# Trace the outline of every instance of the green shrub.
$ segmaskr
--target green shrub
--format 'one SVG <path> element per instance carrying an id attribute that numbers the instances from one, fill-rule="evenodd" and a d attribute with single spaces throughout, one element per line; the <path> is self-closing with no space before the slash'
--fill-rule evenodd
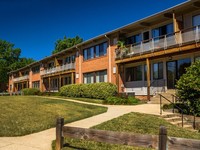
<path id="1" fill-rule="evenodd" d="M 104 104 L 119 105 L 121 104 L 126 105 L 132 105 L 140 103 L 140 100 L 134 97 L 130 96 L 127 98 L 112 96 L 110 97 L 109 97 L 103 102 Z"/>
<path id="2" fill-rule="evenodd" d="M 77 84 L 67 85 L 60 88 L 60 94 L 61 96 L 74 97 L 83 97 L 87 98 L 102 99 L 106 99 L 108 97 L 116 95 L 117 91 L 117 86 L 111 83 L 109 83 L 101 82 L 101 83 L 83 84 Z"/>
<path id="3" fill-rule="evenodd" d="M 24 95 L 39 95 L 40 94 L 40 90 L 37 88 L 27 88 L 20 90 L 22 91 Z"/>
<path id="4" fill-rule="evenodd" d="M 59 96 L 60 95 L 59 92 L 41 92 L 37 95 L 44 96 Z"/>
<path id="5" fill-rule="evenodd" d="M 164 104 L 162 108 L 164 109 L 162 110 L 173 109 L 173 104 Z"/>
<path id="6" fill-rule="evenodd" d="M 190 108 L 190 112 L 200 115 L 200 61 L 195 61 L 191 66 L 186 69 L 186 73 L 181 76 L 177 83 L 176 87 L 178 92 L 178 96 L 179 96 L 181 100 L 185 102 L 186 105 L 187 103 L 189 110 Z"/>

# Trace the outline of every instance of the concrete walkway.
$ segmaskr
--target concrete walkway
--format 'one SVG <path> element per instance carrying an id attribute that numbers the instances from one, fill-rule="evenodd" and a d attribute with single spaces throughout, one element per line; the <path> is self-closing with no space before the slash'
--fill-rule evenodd
<path id="1" fill-rule="evenodd" d="M 159 115 L 160 111 L 159 113 L 160 108 L 159 104 L 147 104 L 132 106 L 121 106 L 105 105 L 82 102 L 74 100 L 70 100 L 68 101 L 73 101 L 78 103 L 82 103 L 94 105 L 103 106 L 108 107 L 108 111 L 105 113 L 88 118 L 78 121 L 67 124 L 65 125 L 69 126 L 87 128 L 89 128 L 93 126 L 123 115 L 132 112 L 137 112 L 150 114 Z M 51 144 L 52 140 L 55 140 L 55 128 L 53 128 L 47 130 L 32 134 L 24 136 L 18 137 L 0 137 L 0 150 L 51 150 Z M 60 98 L 52 98 L 55 99 L 62 99 Z M 165 112 L 164 115 L 166 114 Z"/>

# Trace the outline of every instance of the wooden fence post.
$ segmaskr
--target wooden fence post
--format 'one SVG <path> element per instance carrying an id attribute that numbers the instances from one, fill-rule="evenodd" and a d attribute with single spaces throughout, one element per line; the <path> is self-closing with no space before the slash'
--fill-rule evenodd
<path id="1" fill-rule="evenodd" d="M 64 118 L 57 118 L 56 127 L 56 150 L 61 150 L 63 147 L 64 138 L 62 133 L 62 129 L 64 125 Z"/>
<path id="2" fill-rule="evenodd" d="M 166 150 L 167 148 L 167 130 L 164 126 L 160 126 L 159 133 L 159 150 Z"/>

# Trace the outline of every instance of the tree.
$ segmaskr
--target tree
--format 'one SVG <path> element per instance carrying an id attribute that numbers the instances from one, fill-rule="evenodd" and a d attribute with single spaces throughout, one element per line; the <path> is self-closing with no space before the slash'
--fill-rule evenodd
<path id="1" fill-rule="evenodd" d="M 178 91 L 178 95 L 182 101 L 183 101 L 189 106 L 190 110 L 190 112 L 194 112 L 196 114 L 200 115 L 200 61 L 196 61 L 196 62 L 191 65 L 191 66 L 186 69 L 186 73 L 182 75 L 180 79 L 178 81 L 176 87 Z"/>
<path id="2" fill-rule="evenodd" d="M 5 91 L 7 89 L 8 79 L 8 72 L 18 69 L 27 65 L 33 62 L 34 62 L 34 60 L 29 58 L 20 58 L 21 51 L 22 50 L 18 48 L 14 48 L 14 44 L 11 43 L 4 40 L 0 40 L 0 92 L 3 91 Z"/>
<path id="3" fill-rule="evenodd" d="M 52 51 L 52 55 L 53 54 L 57 53 L 65 49 L 69 48 L 82 42 L 84 40 L 78 36 L 77 36 L 73 38 L 67 38 L 65 35 L 63 39 L 58 39 L 55 44 L 55 50 Z"/>

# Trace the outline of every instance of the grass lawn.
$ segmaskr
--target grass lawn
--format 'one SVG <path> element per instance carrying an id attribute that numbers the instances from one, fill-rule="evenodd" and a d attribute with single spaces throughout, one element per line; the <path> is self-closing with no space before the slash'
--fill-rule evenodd
<path id="1" fill-rule="evenodd" d="M 185 138 L 200 139 L 200 133 L 193 132 L 176 126 L 169 123 L 163 119 L 153 115 L 149 115 L 138 113 L 130 113 L 114 119 L 101 124 L 93 127 L 93 129 L 108 130 L 113 131 L 138 133 L 143 134 L 147 134 L 158 135 L 160 126 L 163 125 L 167 128 L 168 132 L 168 136 L 179 137 Z M 131 150 L 145 149 L 143 148 L 139 148 L 127 146 L 119 145 L 115 145 L 96 142 L 81 140 L 65 138 L 65 143 L 67 143 L 72 147 L 76 147 L 84 149 L 101 150 L 113 149 L 116 150 L 122 150 L 120 149 L 126 150 L 133 149 Z M 75 148 L 66 147 L 61 150 L 75 149 L 77 148 Z M 55 140 L 52 145 L 55 146 Z"/>
<path id="2" fill-rule="evenodd" d="M 126 103 L 124 102 L 128 101 L 128 99 L 124 99 L 116 97 L 112 97 L 113 103 L 105 103 L 109 101 L 98 99 L 87 98 L 77 97 L 73 97 L 57 96 L 52 96 L 55 97 L 66 99 L 70 99 L 84 102 L 94 103 L 98 104 L 111 105 L 137 105 L 146 103 L 145 101 L 139 100 L 138 101 L 134 103 L 134 102 L 130 103 Z M 118 100 L 121 99 L 121 101 Z M 114 104 L 115 103 L 117 104 Z"/>
<path id="3" fill-rule="evenodd" d="M 62 100 L 56 100 L 39 97 L 17 96 L 0 96 L 0 107 L 1 105 L 0 114 L 0 136 L 18 136 L 33 133 L 47 129 L 55 126 L 56 118 L 59 117 L 65 117 L 65 123 L 71 122 L 92 116 L 98 114 L 102 113 L 107 111 L 107 108 L 103 107 L 96 106 L 76 103 Z"/>
<path id="4" fill-rule="evenodd" d="M 105 100 L 98 99 L 84 98 L 72 97 L 58 96 L 54 96 L 56 97 L 65 99 L 69 99 L 81 101 L 86 102 L 99 104 L 103 104 L 103 101 Z"/>

